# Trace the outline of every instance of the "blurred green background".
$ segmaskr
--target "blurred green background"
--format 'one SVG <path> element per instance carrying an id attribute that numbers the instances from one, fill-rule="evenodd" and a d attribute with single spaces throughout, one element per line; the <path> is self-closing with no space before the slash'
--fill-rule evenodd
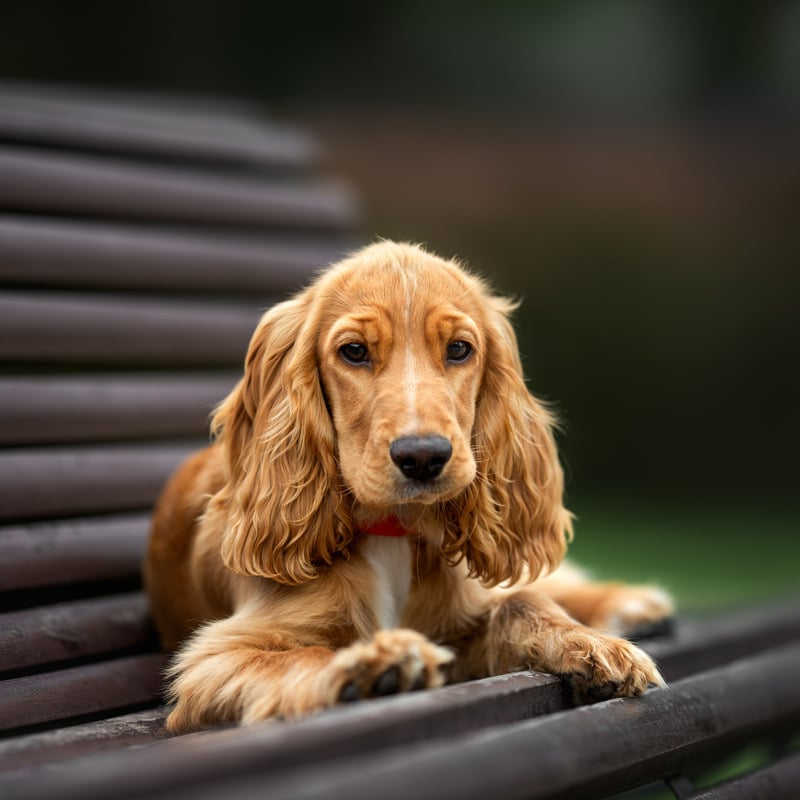
<path id="1" fill-rule="evenodd" d="M 424 242 L 443 255 L 458 255 L 491 279 L 498 290 L 524 299 L 516 320 L 530 387 L 555 405 L 563 422 L 560 444 L 568 476 L 568 503 L 578 516 L 573 555 L 601 577 L 658 581 L 675 593 L 684 609 L 731 606 L 800 589 L 800 512 L 797 501 L 800 442 L 798 284 L 800 209 L 800 3 L 651 0 L 515 2 L 206 2 L 70 3 L 5 1 L 0 9 L 0 77 L 246 98 L 279 117 L 308 124 L 323 140 L 329 169 L 351 180 L 365 201 L 364 237 L 387 236 Z"/>

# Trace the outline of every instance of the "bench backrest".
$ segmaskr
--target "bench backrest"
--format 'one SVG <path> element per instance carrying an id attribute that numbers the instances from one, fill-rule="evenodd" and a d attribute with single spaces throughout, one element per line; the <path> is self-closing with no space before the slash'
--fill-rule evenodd
<path id="1" fill-rule="evenodd" d="M 316 143 L 305 133 L 264 119 L 251 108 L 68 92 L 0 84 L 0 505 L 0 734 L 35 730 L 152 706 L 159 699 L 161 657 L 149 626 L 139 576 L 151 504 L 171 471 L 185 455 L 207 440 L 207 415 L 237 380 L 250 335 L 262 308 L 303 284 L 316 269 L 335 260 L 354 244 L 358 206 L 346 185 L 321 177 Z"/>

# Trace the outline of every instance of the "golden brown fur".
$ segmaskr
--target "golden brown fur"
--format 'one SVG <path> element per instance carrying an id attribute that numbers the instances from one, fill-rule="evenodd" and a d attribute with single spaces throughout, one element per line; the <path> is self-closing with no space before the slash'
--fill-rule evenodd
<path id="1" fill-rule="evenodd" d="M 166 648 L 178 650 L 170 671 L 173 731 L 186 730 L 229 720 L 249 722 L 277 715 L 296 716 L 348 699 L 442 684 L 446 671 L 454 680 L 531 667 L 567 676 L 585 697 L 637 694 L 662 680 L 648 656 L 614 635 L 670 614 L 669 599 L 649 588 L 592 585 L 576 572 L 553 571 L 563 559 L 572 521 L 562 502 L 563 479 L 553 438 L 551 414 L 526 389 L 509 315 L 514 304 L 492 295 L 479 278 L 414 246 L 383 242 L 363 250 L 324 273 L 307 290 L 266 312 L 252 338 L 242 379 L 212 419 L 216 443 L 187 461 L 171 480 L 156 508 L 145 576 L 154 618 Z M 387 516 L 400 520 L 407 536 L 390 538 L 362 532 Z M 394 448 L 399 440 L 413 448 L 412 460 L 400 461 Z M 424 447 L 450 447 L 442 466 Z"/>

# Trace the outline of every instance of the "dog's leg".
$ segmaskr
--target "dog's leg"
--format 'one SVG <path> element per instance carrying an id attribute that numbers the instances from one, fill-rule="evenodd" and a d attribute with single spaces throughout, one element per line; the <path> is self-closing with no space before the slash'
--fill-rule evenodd
<path id="1" fill-rule="evenodd" d="M 497 674 L 523 669 L 536 669 L 561 676 L 571 686 L 576 702 L 588 702 L 616 696 L 640 695 L 649 685 L 663 685 L 663 679 L 649 656 L 627 641 L 584 626 L 572 618 L 552 599 L 534 589 L 524 589 L 506 596 L 498 602 L 490 617 L 485 641 L 490 673 Z"/>
<path id="2" fill-rule="evenodd" d="M 675 604 L 666 592 L 656 586 L 593 582 L 579 569 L 570 564 L 565 564 L 549 576 L 537 582 L 536 588 L 555 600 L 574 618 L 584 624 L 625 638 L 635 638 L 664 634 L 671 631 Z"/>
<path id="3" fill-rule="evenodd" d="M 446 679 L 443 670 L 452 658 L 451 652 L 437 646 L 416 632 L 401 629 L 377 632 L 370 641 L 354 643 L 336 650 L 318 636 L 304 640 L 292 631 L 265 627 L 257 615 L 241 613 L 202 627 L 178 653 L 168 674 L 171 679 L 169 699 L 176 704 L 166 723 L 172 732 L 181 732 L 229 721 L 248 723 L 276 716 L 295 717 L 344 701 L 442 685 Z"/>

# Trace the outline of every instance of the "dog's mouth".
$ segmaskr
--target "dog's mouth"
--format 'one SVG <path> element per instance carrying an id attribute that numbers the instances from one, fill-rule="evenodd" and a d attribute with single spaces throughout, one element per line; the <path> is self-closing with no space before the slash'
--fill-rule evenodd
<path id="1" fill-rule="evenodd" d="M 423 482 L 408 480 L 395 481 L 396 488 L 395 495 L 399 504 L 414 503 L 430 504 L 447 500 L 458 494 L 465 487 L 445 476 Z"/>
<path id="2" fill-rule="evenodd" d="M 448 470 L 433 479 L 417 480 L 405 477 L 395 470 L 389 472 L 379 486 L 371 482 L 354 489 L 354 493 L 361 504 L 371 508 L 390 508 L 399 506 L 416 505 L 427 506 L 448 501 L 462 493 L 474 477 L 474 471 Z"/>
<path id="3" fill-rule="evenodd" d="M 359 493 L 354 493 L 355 498 L 360 506 L 371 515 L 385 516 L 401 512 L 401 509 L 428 509 L 456 498 L 463 491 L 463 487 L 458 487 L 448 484 L 446 488 L 437 489 L 430 486 L 424 488 L 407 486 L 401 487 L 394 493 L 385 494 L 381 496 L 364 495 Z"/>

